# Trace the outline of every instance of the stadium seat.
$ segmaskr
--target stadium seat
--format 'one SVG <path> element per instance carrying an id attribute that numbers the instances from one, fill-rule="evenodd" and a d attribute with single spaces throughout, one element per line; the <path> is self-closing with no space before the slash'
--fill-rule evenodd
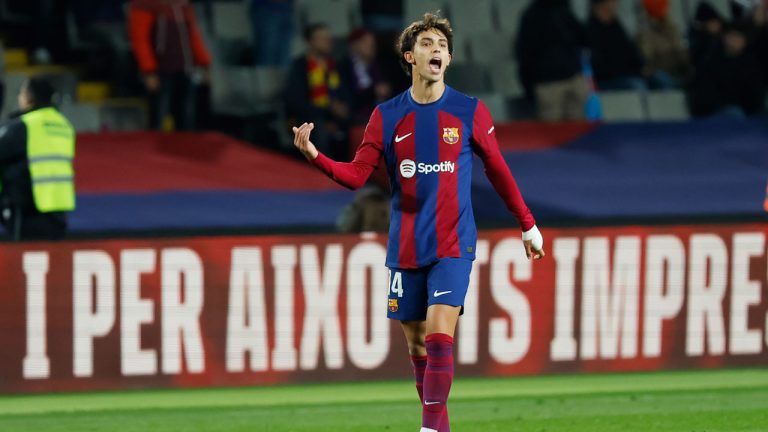
<path id="1" fill-rule="evenodd" d="M 130 131 L 143 130 L 148 127 L 147 102 L 141 99 L 125 98 L 123 99 L 115 99 L 104 101 L 99 107 L 99 112 L 100 122 L 103 129 L 111 131 Z"/>
<path id="2" fill-rule="evenodd" d="M 730 4 L 731 0 L 709 0 L 709 3 L 728 21 L 731 17 L 731 13 Z M 692 16 L 694 15 L 696 6 L 699 2 L 690 2 L 689 7 L 689 15 Z"/>
<path id="3" fill-rule="evenodd" d="M 278 68 L 264 67 L 216 66 L 212 68 L 211 93 L 212 112 L 240 117 L 245 117 L 272 112 L 278 107 L 286 72 Z"/>
<path id="4" fill-rule="evenodd" d="M 452 64 L 455 64 L 468 62 L 471 60 L 469 52 L 469 43 L 466 35 L 460 32 L 454 33 L 453 42 L 453 53 Z"/>
<path id="5" fill-rule="evenodd" d="M 244 117 L 250 116 L 256 103 L 255 96 L 255 90 L 251 79 L 250 68 L 246 67 L 228 66 L 223 66 L 219 65 L 211 68 L 211 108 L 214 113 Z"/>
<path id="6" fill-rule="evenodd" d="M 284 69 L 275 67 L 255 67 L 251 69 L 251 74 L 254 84 L 254 88 L 256 92 L 256 97 L 264 104 L 271 106 L 279 102 L 282 92 L 287 73 Z"/>
<path id="7" fill-rule="evenodd" d="M 327 25 L 332 35 L 337 38 L 341 38 L 345 37 L 355 28 L 362 25 L 362 16 L 359 2 L 354 0 L 297 0 L 296 5 L 296 10 L 299 22 L 303 27 L 316 23 L 323 23 Z"/>
<path id="8" fill-rule="evenodd" d="M 661 91 L 657 92 L 651 92 L 647 94 L 648 118 L 652 121 L 679 121 L 689 119 L 690 115 L 688 111 L 687 103 L 685 95 L 682 91 Z"/>
<path id="9" fill-rule="evenodd" d="M 225 39 L 252 40 L 251 24 L 249 18 L 248 7 L 247 2 L 240 0 L 232 2 L 212 2 L 213 6 L 213 33 L 215 37 Z"/>
<path id="10" fill-rule="evenodd" d="M 293 59 L 304 54 L 306 50 L 306 44 L 303 35 L 295 32 L 290 42 L 290 55 L 291 59 Z"/>
<path id="11" fill-rule="evenodd" d="M 217 63 L 228 65 L 240 65 L 242 66 L 250 64 L 250 60 L 252 57 L 252 46 L 249 40 L 242 39 L 220 38 L 216 38 L 210 46 L 213 50 L 213 61 Z"/>
<path id="12" fill-rule="evenodd" d="M 502 61 L 506 60 L 512 57 L 514 35 L 503 32 L 483 32 L 468 34 L 467 36 L 468 54 L 470 59 L 475 62 L 491 67 L 497 65 Z"/>
<path id="13" fill-rule="evenodd" d="M 524 94 L 524 90 L 519 79 L 517 63 L 513 60 L 506 59 L 490 68 L 490 73 L 494 91 L 497 92 L 506 97 L 519 97 Z"/>
<path id="14" fill-rule="evenodd" d="M 492 116 L 495 123 L 511 120 L 506 98 L 504 96 L 497 93 L 490 93 L 488 94 L 479 94 L 473 95 L 482 100 L 485 105 L 486 105 Z"/>
<path id="15" fill-rule="evenodd" d="M 586 23 L 590 14 L 590 0 L 571 0 L 571 9 L 577 19 L 583 23 Z"/>
<path id="16" fill-rule="evenodd" d="M 18 109 L 16 96 L 21 88 L 22 85 L 27 76 L 19 73 L 6 73 L 3 79 L 5 87 L 5 94 L 2 106 L 2 119 L 8 119 L 8 114 Z"/>
<path id="17" fill-rule="evenodd" d="M 630 39 L 634 40 L 637 33 L 639 21 L 640 17 L 644 15 L 643 7 L 638 0 L 618 0 L 618 15 Z M 680 3 L 673 1 L 669 3 Z"/>
<path id="18" fill-rule="evenodd" d="M 446 74 L 446 83 L 461 92 L 470 94 L 485 93 L 491 93 L 492 87 L 489 72 L 484 66 L 476 64 L 453 64 L 448 70 Z"/>
<path id="19" fill-rule="evenodd" d="M 689 8 L 693 6 L 689 3 L 683 2 L 675 2 L 673 1 L 669 3 L 669 19 L 677 26 L 678 30 L 683 37 L 685 37 L 692 12 Z"/>
<path id="20" fill-rule="evenodd" d="M 641 92 L 631 91 L 608 91 L 599 93 L 603 111 L 603 119 L 607 122 L 621 122 L 644 121 L 646 120 L 643 98 Z"/>
<path id="21" fill-rule="evenodd" d="M 448 0 L 448 4 L 449 14 L 453 28 L 458 32 L 469 34 L 480 32 L 487 32 L 493 29 L 493 0 L 474 0 L 470 1 L 464 0 Z"/>
<path id="22" fill-rule="evenodd" d="M 404 15 L 404 20 L 406 24 L 410 24 L 412 22 L 423 18 L 424 13 L 429 12 L 441 11 L 444 16 L 447 8 L 445 0 L 405 0 Z"/>
<path id="23" fill-rule="evenodd" d="M 496 0 L 496 10 L 499 28 L 503 31 L 517 35 L 520 21 L 523 13 L 531 2 L 528 0 Z"/>
<path id="24" fill-rule="evenodd" d="M 77 132 L 98 132 L 101 128 L 100 112 L 97 106 L 89 104 L 65 103 L 59 106 L 61 112 L 71 123 Z"/>

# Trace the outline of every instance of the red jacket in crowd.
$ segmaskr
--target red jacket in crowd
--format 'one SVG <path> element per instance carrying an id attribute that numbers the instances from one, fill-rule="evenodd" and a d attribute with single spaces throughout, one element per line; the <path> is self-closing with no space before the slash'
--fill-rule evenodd
<path id="1" fill-rule="evenodd" d="M 144 74 L 190 72 L 194 66 L 208 66 L 211 62 L 211 57 L 200 34 L 193 9 L 188 0 L 132 0 L 129 15 L 129 30 L 131 43 L 140 69 Z"/>

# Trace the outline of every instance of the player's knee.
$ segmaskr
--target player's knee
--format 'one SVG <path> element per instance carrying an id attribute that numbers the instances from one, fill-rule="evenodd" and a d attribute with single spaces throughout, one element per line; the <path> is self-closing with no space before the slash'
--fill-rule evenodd
<path id="1" fill-rule="evenodd" d="M 425 339 L 425 336 L 419 332 L 414 332 L 407 335 L 408 342 L 409 354 L 413 356 L 426 356 L 427 354 Z"/>
<path id="2" fill-rule="evenodd" d="M 411 338 L 408 342 L 409 354 L 413 356 L 426 356 L 427 352 L 425 343 L 423 335 L 420 337 L 415 337 Z"/>

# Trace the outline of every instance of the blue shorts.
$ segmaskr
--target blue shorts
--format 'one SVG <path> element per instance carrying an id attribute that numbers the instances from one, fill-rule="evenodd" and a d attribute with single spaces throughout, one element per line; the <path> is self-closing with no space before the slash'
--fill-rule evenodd
<path id="1" fill-rule="evenodd" d="M 454 306 L 463 306 L 469 282 L 469 278 L 472 267 L 472 261 L 459 258 L 444 258 L 430 265 L 415 269 L 408 269 L 390 268 L 389 283 L 388 318 L 402 321 L 425 320 L 428 306 L 435 304 L 444 304 Z"/>

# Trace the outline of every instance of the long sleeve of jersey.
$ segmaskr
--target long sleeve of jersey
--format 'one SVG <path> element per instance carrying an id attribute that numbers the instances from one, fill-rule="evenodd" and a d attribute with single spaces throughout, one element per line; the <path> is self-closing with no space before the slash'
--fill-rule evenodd
<path id="1" fill-rule="evenodd" d="M 356 152 L 354 159 L 348 163 L 337 162 L 321 153 L 311 162 L 329 177 L 343 186 L 353 190 L 362 187 L 376 167 L 383 151 L 382 120 L 380 111 L 377 107 L 373 112 L 366 127 L 363 139 Z"/>
<path id="2" fill-rule="evenodd" d="M 472 136 L 474 152 L 480 157 L 484 165 L 486 174 L 491 183 L 508 208 L 514 214 L 524 232 L 530 229 L 535 225 L 535 220 L 531 212 L 525 203 L 515 180 L 499 149 L 495 134 L 495 130 L 490 112 L 482 101 L 478 101 L 478 105 L 474 115 Z"/>

